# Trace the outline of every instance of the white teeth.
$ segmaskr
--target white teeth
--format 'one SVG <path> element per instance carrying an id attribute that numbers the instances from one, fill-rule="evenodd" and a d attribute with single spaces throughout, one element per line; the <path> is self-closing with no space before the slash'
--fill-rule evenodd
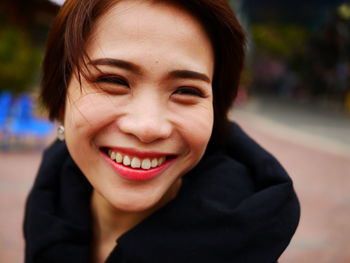
<path id="1" fill-rule="evenodd" d="M 128 166 L 132 163 L 131 162 L 129 156 L 126 155 L 123 159 L 123 165 Z"/>
<path id="2" fill-rule="evenodd" d="M 113 160 L 118 163 L 121 163 L 126 166 L 130 166 L 133 168 L 137 168 L 148 169 L 157 167 L 161 165 L 165 162 L 166 158 L 165 156 L 157 158 L 149 158 L 141 159 L 137 157 L 130 157 L 127 155 L 122 155 L 122 154 L 118 152 L 114 152 L 113 150 L 109 149 L 108 150 L 108 154 L 112 160 Z"/>
<path id="3" fill-rule="evenodd" d="M 123 161 L 123 156 L 119 153 L 116 154 L 116 159 L 115 159 L 117 163 L 122 163 Z"/>
<path id="4" fill-rule="evenodd" d="M 158 166 L 158 162 L 157 158 L 153 158 L 151 162 L 151 167 L 153 168 Z"/>
<path id="5" fill-rule="evenodd" d="M 164 163 L 165 159 L 165 157 L 160 157 L 158 160 L 158 164 L 159 166 Z"/>
<path id="6" fill-rule="evenodd" d="M 134 157 L 131 162 L 131 167 L 134 168 L 140 168 L 141 164 L 141 162 L 139 158 L 135 157 Z"/>
<path id="7" fill-rule="evenodd" d="M 143 160 L 142 163 L 141 168 L 144 169 L 150 169 L 151 167 L 151 163 L 150 159 L 147 158 Z"/>

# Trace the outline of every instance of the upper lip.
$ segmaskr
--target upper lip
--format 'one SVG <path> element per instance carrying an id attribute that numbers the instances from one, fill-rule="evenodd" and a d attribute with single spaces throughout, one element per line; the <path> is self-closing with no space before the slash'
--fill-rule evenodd
<path id="1" fill-rule="evenodd" d="M 165 156 L 176 156 L 176 154 L 170 153 L 159 152 L 149 151 L 149 152 L 137 150 L 132 148 L 117 147 L 109 146 L 104 146 L 101 148 L 105 148 L 110 149 L 115 152 L 118 152 L 122 154 L 136 157 L 143 158 L 148 158 L 146 157 L 153 158 L 157 158 Z"/>

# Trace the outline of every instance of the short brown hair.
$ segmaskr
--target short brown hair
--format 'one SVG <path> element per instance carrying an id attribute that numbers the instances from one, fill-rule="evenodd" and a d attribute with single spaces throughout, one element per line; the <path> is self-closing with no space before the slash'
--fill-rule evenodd
<path id="1" fill-rule="evenodd" d="M 41 87 L 41 98 L 44 104 L 48 108 L 50 120 L 58 120 L 65 104 L 67 88 L 72 75 L 72 70 L 76 69 L 81 73 L 81 61 L 87 58 L 86 49 L 86 44 L 97 19 L 107 12 L 110 7 L 123 0 L 67 0 L 59 12 L 54 22 L 49 38 L 43 65 L 43 75 Z M 222 137 L 226 129 L 228 111 L 237 93 L 240 75 L 244 61 L 244 53 L 245 35 L 238 21 L 227 0 L 152 0 L 156 2 L 170 2 L 183 8 L 196 17 L 201 23 L 207 32 L 214 48 L 215 64 L 213 87 L 214 125 L 213 136 Z"/>

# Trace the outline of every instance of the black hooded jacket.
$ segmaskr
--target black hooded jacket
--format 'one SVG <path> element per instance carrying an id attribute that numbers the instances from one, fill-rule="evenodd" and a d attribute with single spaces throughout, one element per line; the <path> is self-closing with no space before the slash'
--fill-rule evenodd
<path id="1" fill-rule="evenodd" d="M 118 239 L 118 244 L 107 259 L 106 263 L 254 263 L 269 263 L 276 262 L 289 243 L 296 229 L 299 219 L 299 205 L 291 180 L 279 163 L 268 153 L 259 146 L 240 129 L 236 124 L 232 124 L 227 153 L 218 152 L 207 154 L 193 170 L 184 176 L 182 186 L 176 198 Z M 91 263 L 91 246 L 92 234 L 90 204 L 91 186 L 69 155 L 65 143 L 57 141 L 46 150 L 38 175 L 28 198 L 25 215 L 24 232 L 26 243 L 25 263 Z"/>

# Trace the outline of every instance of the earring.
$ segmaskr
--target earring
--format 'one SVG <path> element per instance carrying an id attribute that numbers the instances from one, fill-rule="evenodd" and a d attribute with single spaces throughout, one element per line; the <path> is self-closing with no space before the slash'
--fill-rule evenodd
<path id="1" fill-rule="evenodd" d="M 57 129 L 57 137 L 60 141 L 64 141 L 65 138 L 64 133 L 64 127 L 63 125 L 59 125 Z"/>

